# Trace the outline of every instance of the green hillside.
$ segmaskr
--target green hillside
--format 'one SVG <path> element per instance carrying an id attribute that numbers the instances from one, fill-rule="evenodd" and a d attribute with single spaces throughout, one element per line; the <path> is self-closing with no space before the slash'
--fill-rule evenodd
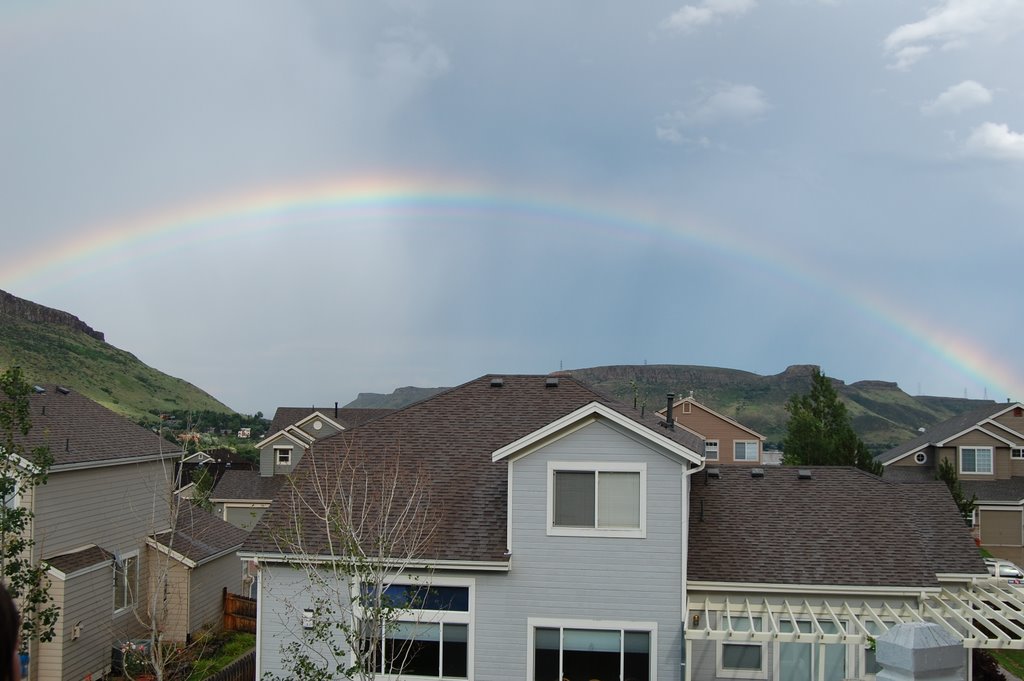
<path id="1" fill-rule="evenodd" d="M 202 410 L 231 413 L 231 409 L 195 386 L 183 380 L 169 376 L 144 364 L 133 355 L 104 342 L 102 333 L 94 331 L 72 315 L 20 299 L 0 291 L 0 370 L 19 364 L 30 383 L 55 383 L 73 389 L 115 411 L 137 421 L 156 421 L 152 412 L 177 414 Z"/>

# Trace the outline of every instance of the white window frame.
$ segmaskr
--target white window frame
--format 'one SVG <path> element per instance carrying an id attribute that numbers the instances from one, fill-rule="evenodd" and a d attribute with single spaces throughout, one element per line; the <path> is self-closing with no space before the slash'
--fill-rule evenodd
<path id="1" fill-rule="evenodd" d="M 852 671 L 857 660 L 855 653 L 859 651 L 861 664 L 860 668 L 863 677 L 864 667 L 864 651 L 867 646 L 857 646 L 846 643 L 823 644 L 812 642 L 805 642 L 800 644 L 812 646 L 810 677 L 804 680 L 796 679 L 787 681 L 815 681 L 818 677 L 821 661 L 819 657 L 823 652 L 824 645 L 842 645 L 844 649 L 844 679 L 854 678 Z M 780 646 L 784 641 L 778 641 L 773 644 L 772 656 L 773 678 L 781 679 L 781 655 Z M 840 631 L 835 633 L 849 634 L 851 630 L 851 623 L 847 620 L 840 620 L 841 627 Z M 797 617 L 796 622 L 808 624 L 814 631 L 814 622 L 810 619 Z M 783 621 L 788 622 L 792 621 L 787 615 L 779 619 L 780 631 Z M 874 621 L 869 621 L 870 624 L 875 625 Z M 833 620 L 825 620 L 834 624 Z M 799 623 L 795 626 L 799 629 Z"/>
<path id="2" fill-rule="evenodd" d="M 1020 447 L 1011 447 L 1011 459 L 1018 460 L 1024 460 L 1024 446 Z"/>
<path id="3" fill-rule="evenodd" d="M 718 461 L 720 456 L 719 451 L 719 440 L 715 439 L 709 439 L 704 442 L 705 452 L 705 459 L 708 461 Z M 712 451 L 714 455 L 711 455 Z"/>
<path id="4" fill-rule="evenodd" d="M 293 446 L 273 446 L 275 466 L 290 466 L 292 463 Z M 285 458 L 281 458 L 283 454 Z"/>
<path id="5" fill-rule="evenodd" d="M 994 448 L 991 446 L 960 446 L 958 449 L 958 468 L 960 474 L 971 475 L 992 475 L 994 472 Z M 973 450 L 975 458 L 975 468 L 977 468 L 978 458 L 978 452 L 987 450 L 989 459 L 989 470 L 985 471 L 977 471 L 979 470 L 970 471 L 964 470 L 964 465 L 963 454 L 964 450 Z"/>
<path id="6" fill-rule="evenodd" d="M 606 462 L 551 462 L 547 465 L 547 536 L 646 538 L 646 463 Z M 639 505 L 639 528 L 562 527 L 554 524 L 555 473 L 561 471 L 593 472 L 599 474 L 603 472 L 619 472 L 640 473 Z M 600 503 L 595 493 L 595 504 Z M 597 476 L 595 476 L 595 486 L 597 483 Z M 595 508 L 595 523 L 597 517 Z"/>
<path id="7" fill-rule="evenodd" d="M 583 629 L 626 632 L 642 632 L 649 634 L 649 677 L 650 681 L 657 681 L 658 656 L 657 635 L 657 623 L 648 621 L 606 620 L 593 620 L 538 617 L 527 617 L 527 681 L 545 681 L 535 679 L 535 632 L 538 628 Z"/>
<path id="8" fill-rule="evenodd" d="M 758 440 L 733 440 L 733 459 L 737 462 L 759 462 L 760 458 L 760 449 Z M 743 450 L 747 449 L 746 445 L 753 445 L 755 453 L 753 458 L 737 458 L 737 445 L 741 444 L 745 445 Z"/>
<path id="9" fill-rule="evenodd" d="M 418 624 L 466 624 L 467 630 L 467 680 L 472 681 L 474 677 L 474 631 L 476 607 L 475 602 L 475 578 L 448 578 L 436 579 L 427 574 L 421 579 L 414 575 L 398 575 L 388 581 L 388 585 L 413 585 L 424 588 L 439 587 L 447 587 L 468 588 L 469 612 L 440 610 L 410 609 L 400 612 L 393 621 Z M 449 677 L 402 674 L 401 679 L 440 679 Z M 361 586 L 353 583 L 351 597 L 355 599 Z M 350 650 L 347 657 L 350 666 L 356 662 Z M 389 679 L 398 677 L 382 671 L 380 677 Z M 354 609 L 357 618 L 362 616 L 361 610 L 357 604 Z M 381 638 L 381 644 L 385 645 L 386 635 Z"/>
<path id="10" fill-rule="evenodd" d="M 767 643 L 762 641 L 755 641 L 751 639 L 745 640 L 737 638 L 737 639 L 720 640 L 716 641 L 716 676 L 724 678 L 747 679 L 767 679 L 769 670 L 767 650 Z M 723 651 L 725 645 L 758 646 L 761 651 L 761 668 L 757 670 L 749 669 L 729 668 L 723 667 Z M 757 632 L 762 631 L 763 621 L 760 616 L 753 616 L 750 631 Z M 730 619 L 748 620 L 747 615 L 737 615 Z M 719 619 L 724 619 L 725 615 L 719 613 Z"/>
<path id="11" fill-rule="evenodd" d="M 128 571 L 122 571 L 115 562 L 113 572 L 113 613 L 117 615 L 132 609 L 138 603 L 139 577 L 140 572 L 139 559 L 140 552 L 136 549 L 120 555 L 119 559 L 122 566 L 130 559 L 134 568 L 134 587 L 130 585 Z M 117 608 L 117 592 L 119 588 L 125 590 L 124 597 L 124 606 Z M 125 575 L 123 583 L 119 578 L 120 573 Z"/>

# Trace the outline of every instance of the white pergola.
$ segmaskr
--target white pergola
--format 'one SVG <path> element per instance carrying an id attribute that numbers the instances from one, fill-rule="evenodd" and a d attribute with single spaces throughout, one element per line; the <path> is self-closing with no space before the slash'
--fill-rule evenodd
<path id="1" fill-rule="evenodd" d="M 896 625 L 907 622 L 930 622 L 940 625 L 962 640 L 966 648 L 1024 649 L 1024 590 L 1009 586 L 997 579 L 977 578 L 968 583 L 948 586 L 888 600 L 875 596 L 857 598 L 855 594 L 798 597 L 766 593 L 761 595 L 729 593 L 701 594 L 689 598 L 685 637 L 688 642 L 704 640 L 746 642 L 785 642 L 862 645 Z M 761 624 L 758 630 L 737 624 L 753 622 L 757 618 Z M 810 631 L 801 631 L 795 622 L 811 622 Z"/>

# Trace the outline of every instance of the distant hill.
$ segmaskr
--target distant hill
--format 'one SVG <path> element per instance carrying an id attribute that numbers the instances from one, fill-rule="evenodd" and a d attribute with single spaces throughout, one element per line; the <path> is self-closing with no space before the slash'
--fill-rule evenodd
<path id="1" fill-rule="evenodd" d="M 398 388 L 389 394 L 363 392 L 359 393 L 356 399 L 346 405 L 347 408 L 388 408 L 397 409 L 427 398 L 447 389 L 443 387 L 433 388 L 422 388 L 409 386 Z"/>
<path id="2" fill-rule="evenodd" d="M 765 436 L 770 445 L 779 445 L 784 438 L 788 416 L 784 404 L 794 394 L 810 392 L 813 365 L 792 365 L 781 373 L 768 376 L 732 369 L 687 365 L 619 365 L 578 369 L 564 372 L 628 403 L 635 401 L 650 410 L 658 410 L 665 406 L 668 391 L 684 397 L 692 391 L 698 401 L 744 424 Z M 872 451 L 879 452 L 917 436 L 917 431 L 991 401 L 931 396 L 911 396 L 900 389 L 896 383 L 883 381 L 861 381 L 849 384 L 833 377 L 834 386 L 850 412 L 854 428 Z M 398 408 L 445 389 L 405 387 L 387 395 L 364 393 L 347 406 Z"/>
<path id="3" fill-rule="evenodd" d="M 29 382 L 59 384 L 73 389 L 101 404 L 136 421 L 156 421 L 150 410 L 181 415 L 185 412 L 206 410 L 232 414 L 231 409 L 197 387 L 183 380 L 169 376 L 144 364 L 136 357 L 105 342 L 103 335 L 72 314 L 37 304 L 0 290 L 0 372 L 13 365 L 20 366 Z"/>

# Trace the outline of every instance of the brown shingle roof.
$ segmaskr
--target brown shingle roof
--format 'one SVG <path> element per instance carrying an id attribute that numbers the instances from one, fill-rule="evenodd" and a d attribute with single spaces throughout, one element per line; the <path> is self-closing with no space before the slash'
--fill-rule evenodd
<path id="1" fill-rule="evenodd" d="M 749 583 L 877 586 L 936 586 L 936 573 L 986 574 L 986 569 L 945 485 L 940 482 L 900 485 L 849 467 L 815 467 L 809 480 L 798 479 L 797 467 L 765 467 L 763 479 L 753 478 L 749 467 L 719 466 L 719 480 L 699 472 L 692 480 L 688 557 L 688 580 Z"/>
<path id="2" fill-rule="evenodd" d="M 44 559 L 48 564 L 66 575 L 105 562 L 110 561 L 114 558 L 114 554 L 95 545 L 91 545 L 75 551 Z"/>
<path id="3" fill-rule="evenodd" d="M 30 398 L 30 415 L 32 427 L 27 437 L 20 440 L 28 448 L 47 445 L 54 459 L 53 466 L 89 463 L 160 455 L 173 456 L 179 453 L 178 447 L 155 434 L 76 392 L 52 385 L 45 385 L 45 392 L 32 394 Z"/>
<path id="4" fill-rule="evenodd" d="M 284 476 L 263 477 L 258 470 L 225 469 L 222 475 L 211 492 L 210 497 L 211 501 L 235 500 L 270 501 L 275 497 L 285 481 Z"/>
<path id="5" fill-rule="evenodd" d="M 598 393 L 568 376 L 557 379 L 557 387 L 548 387 L 546 376 L 503 376 L 503 386 L 492 387 L 491 376 L 485 376 L 311 445 L 292 476 L 298 496 L 308 501 L 315 499 L 312 468 L 338 473 L 340 466 L 352 461 L 376 475 L 398 460 L 404 471 L 421 473 L 422 488 L 429 501 L 431 518 L 436 522 L 432 543 L 420 556 L 444 560 L 506 561 L 507 462 L 491 462 L 491 453 L 596 400 L 649 428 L 657 437 L 667 437 L 702 455 L 704 443 L 686 430 L 666 431 L 651 412 L 645 419 L 630 407 Z M 251 534 L 243 550 L 276 553 L 280 551 L 275 539 L 293 522 L 292 513 L 297 511 L 307 551 L 317 553 L 326 545 L 326 537 L 312 517 L 292 503 L 292 489 L 286 485 Z"/>
<path id="6" fill-rule="evenodd" d="M 298 422 L 317 411 L 348 429 L 352 428 L 395 411 L 394 409 L 378 408 L 371 409 L 355 408 L 339 408 L 336 413 L 334 407 L 278 407 L 267 434 L 272 434 Z"/>
<path id="7" fill-rule="evenodd" d="M 219 518 L 190 502 L 182 500 L 175 523 L 175 528 L 152 536 L 155 541 L 198 564 L 241 546 L 247 535 L 245 531 Z"/>
<path id="8" fill-rule="evenodd" d="M 1014 405 L 994 402 L 952 417 L 928 428 L 926 432 L 875 457 L 880 463 L 887 463 L 919 448 L 940 442 L 988 419 Z"/>

